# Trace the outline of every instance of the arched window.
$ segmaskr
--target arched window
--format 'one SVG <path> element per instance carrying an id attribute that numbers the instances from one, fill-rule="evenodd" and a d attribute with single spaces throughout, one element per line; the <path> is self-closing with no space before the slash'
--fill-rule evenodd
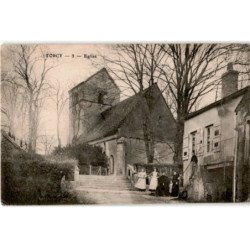
<path id="1" fill-rule="evenodd" d="M 98 102 L 99 104 L 103 104 L 104 102 L 104 93 L 100 92 L 98 95 Z"/>

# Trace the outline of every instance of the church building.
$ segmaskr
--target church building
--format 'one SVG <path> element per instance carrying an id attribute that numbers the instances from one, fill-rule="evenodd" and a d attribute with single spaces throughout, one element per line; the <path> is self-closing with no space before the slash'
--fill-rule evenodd
<path id="1" fill-rule="evenodd" d="M 122 175 L 127 175 L 127 164 L 154 162 L 155 163 L 165 163 L 169 164 L 173 163 L 173 145 L 176 132 L 176 125 L 175 120 L 157 84 L 153 84 L 142 92 L 134 95 L 124 100 L 120 101 L 120 90 L 106 69 L 104 68 L 77 85 L 69 91 L 70 103 L 70 143 L 86 143 L 101 146 L 109 159 L 109 174 Z"/>

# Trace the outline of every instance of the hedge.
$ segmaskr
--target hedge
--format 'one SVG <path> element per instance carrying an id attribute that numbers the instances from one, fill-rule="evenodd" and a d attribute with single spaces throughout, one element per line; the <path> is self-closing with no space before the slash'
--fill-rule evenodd
<path id="1" fill-rule="evenodd" d="M 106 155 L 103 151 L 101 147 L 97 146 L 87 145 L 89 144 L 81 143 L 83 144 L 69 145 L 68 145 L 64 147 L 57 147 L 52 154 L 56 157 L 58 157 L 62 159 L 66 158 L 69 159 L 74 159 L 78 161 L 80 172 L 80 174 L 88 174 L 88 165 L 97 166 L 95 167 L 100 166 L 105 169 L 108 165 L 108 160 Z"/>
<path id="2" fill-rule="evenodd" d="M 34 204 L 58 204 L 77 203 L 76 198 L 71 194 L 67 192 L 63 192 L 61 189 L 61 181 L 63 176 L 68 180 L 72 179 L 75 165 L 70 162 L 62 162 L 50 161 L 39 155 L 23 152 L 15 154 L 11 159 L 3 161 L 1 169 L 2 173 L 2 203 L 5 204 L 27 205 Z"/>

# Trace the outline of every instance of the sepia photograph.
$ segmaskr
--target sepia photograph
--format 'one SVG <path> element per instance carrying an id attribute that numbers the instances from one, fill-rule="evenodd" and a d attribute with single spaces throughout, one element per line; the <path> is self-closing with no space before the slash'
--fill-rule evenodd
<path id="1" fill-rule="evenodd" d="M 165 43 L 35 44 L 28 43 L 12 44 L 1 44 L 1 201 L 3 205 L 93 205 L 183 204 L 190 203 L 233 203 L 250 201 L 250 45 L 246 43 Z"/>

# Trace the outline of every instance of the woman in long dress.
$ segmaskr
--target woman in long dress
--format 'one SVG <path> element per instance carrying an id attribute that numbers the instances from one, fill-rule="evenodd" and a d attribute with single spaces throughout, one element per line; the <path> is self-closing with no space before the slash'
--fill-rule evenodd
<path id="1" fill-rule="evenodd" d="M 147 175 L 144 168 L 138 173 L 138 179 L 135 185 L 135 187 L 141 191 L 145 191 L 146 189 L 146 179 Z"/>
<path id="2" fill-rule="evenodd" d="M 172 184 L 173 182 L 172 191 L 172 196 L 178 196 L 179 194 L 179 176 L 177 172 L 174 172 L 174 174 L 172 178 Z"/>
<path id="3" fill-rule="evenodd" d="M 158 184 L 158 173 L 156 168 L 154 168 L 153 172 L 151 174 L 151 178 L 150 182 L 149 189 L 151 192 L 155 192 L 157 188 Z"/>

